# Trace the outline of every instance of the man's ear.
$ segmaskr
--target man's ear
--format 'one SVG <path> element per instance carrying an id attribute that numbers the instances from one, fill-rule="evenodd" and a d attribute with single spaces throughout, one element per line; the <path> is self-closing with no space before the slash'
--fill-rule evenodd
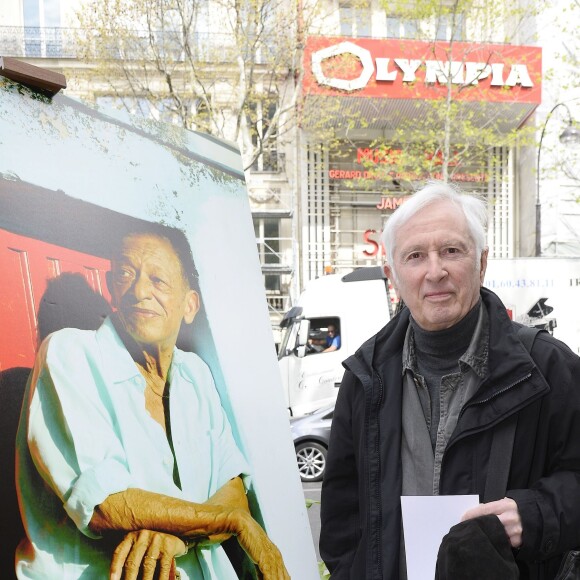
<path id="1" fill-rule="evenodd" d="M 394 273 L 391 267 L 385 262 L 384 266 L 383 267 L 384 272 L 387 278 L 395 288 L 396 286 Z"/>
<path id="2" fill-rule="evenodd" d="M 394 289 L 397 297 L 399 300 L 401 299 L 398 290 L 397 285 L 395 279 L 394 273 L 391 267 L 386 263 L 385 263 L 383 267 L 384 272 L 387 278 Z"/>
<path id="3" fill-rule="evenodd" d="M 488 248 L 485 248 L 482 253 L 481 255 L 480 264 L 480 285 L 483 285 L 484 280 L 487 266 L 487 262 L 489 250 Z"/>
<path id="4" fill-rule="evenodd" d="M 184 313 L 183 320 L 186 324 L 191 324 L 200 308 L 200 299 L 199 294 L 195 291 L 191 289 L 187 291 L 185 299 L 185 309 Z"/>

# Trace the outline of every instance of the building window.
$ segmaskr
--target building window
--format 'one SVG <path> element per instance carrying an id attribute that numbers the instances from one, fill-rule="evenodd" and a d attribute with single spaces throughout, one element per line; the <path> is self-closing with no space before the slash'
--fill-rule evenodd
<path id="1" fill-rule="evenodd" d="M 281 281 L 279 275 L 264 275 L 264 283 L 266 291 L 269 292 L 279 294 L 281 291 Z"/>
<path id="2" fill-rule="evenodd" d="M 366 3 L 357 3 L 356 5 L 351 2 L 339 1 L 340 32 L 341 36 L 360 37 L 371 37 L 371 13 L 370 4 Z"/>
<path id="3" fill-rule="evenodd" d="M 22 4 L 24 29 L 24 39 L 25 57 L 62 57 L 61 16 L 60 0 L 24 0 Z"/>
<path id="4" fill-rule="evenodd" d="M 399 16 L 387 15 L 386 19 L 387 21 L 387 38 L 406 38 L 415 39 L 418 35 L 418 28 L 417 21 L 412 19 L 403 19 Z"/>
<path id="5" fill-rule="evenodd" d="M 436 40 L 447 41 L 453 40 L 457 41 L 461 41 L 465 40 L 465 19 L 463 14 L 455 13 L 457 14 L 450 13 L 446 14 L 443 14 L 438 17 L 436 24 Z"/>
<path id="6" fill-rule="evenodd" d="M 280 274 L 271 272 L 274 269 L 282 264 L 282 258 L 280 244 L 280 222 L 279 218 L 254 218 L 254 227 L 260 263 L 264 272 L 270 272 L 264 274 L 264 283 L 267 292 L 280 293 L 281 289 L 281 285 Z"/>

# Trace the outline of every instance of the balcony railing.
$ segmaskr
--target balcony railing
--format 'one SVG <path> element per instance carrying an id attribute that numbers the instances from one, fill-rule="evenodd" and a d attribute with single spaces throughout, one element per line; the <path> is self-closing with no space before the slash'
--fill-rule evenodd
<path id="1" fill-rule="evenodd" d="M 41 58 L 76 58 L 78 49 L 74 41 L 78 30 L 69 28 L 16 26 L 0 26 L 0 55 L 14 57 Z"/>
<path id="2" fill-rule="evenodd" d="M 290 306 L 290 296 L 286 294 L 282 294 L 278 295 L 266 295 L 270 317 L 274 325 L 278 325 L 282 319 L 285 313 L 289 310 Z"/>
<path id="3" fill-rule="evenodd" d="M 262 272 L 266 274 L 289 274 L 293 272 L 293 267 L 290 261 L 292 254 L 293 238 L 278 238 L 256 238 L 258 253 L 260 257 Z"/>
<path id="4" fill-rule="evenodd" d="M 78 38 L 92 34 L 90 31 L 72 28 L 55 27 L 0 26 L 0 55 L 21 58 L 79 58 L 86 47 L 79 46 Z M 151 34 L 145 30 L 132 32 L 130 37 L 119 38 L 115 37 L 108 38 L 100 37 L 93 33 L 91 42 L 96 46 L 99 42 L 98 54 L 102 58 L 132 60 L 152 59 L 156 56 L 170 59 L 174 62 L 184 61 L 184 39 L 180 31 L 155 31 Z M 220 63 L 235 63 L 239 53 L 234 36 L 226 33 L 204 32 L 195 32 L 187 40 L 197 62 Z M 266 64 L 271 59 L 275 44 L 265 43 L 253 53 L 253 60 L 256 64 Z M 247 53 L 244 58 L 248 60 L 252 59 L 252 54 L 242 48 L 242 53 Z M 248 38 L 247 46 L 253 45 Z"/>

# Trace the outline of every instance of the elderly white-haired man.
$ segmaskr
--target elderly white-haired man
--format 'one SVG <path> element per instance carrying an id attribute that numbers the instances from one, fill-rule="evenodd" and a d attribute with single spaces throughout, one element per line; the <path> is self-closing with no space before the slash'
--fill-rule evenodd
<path id="1" fill-rule="evenodd" d="M 406 577 L 401 525 L 400 495 L 430 495 L 483 494 L 490 465 L 490 453 L 495 427 L 517 418 L 505 498 L 483 504 L 465 514 L 464 521 L 494 513 L 501 523 L 522 579 L 554 579 L 564 552 L 580 544 L 580 361 L 564 344 L 543 332 L 536 337 L 530 354 L 519 338 L 517 325 L 510 320 L 503 304 L 495 294 L 482 287 L 487 264 L 486 229 L 486 202 L 441 182 L 432 182 L 416 193 L 388 219 L 382 238 L 387 252 L 386 272 L 406 307 L 344 363 L 346 371 L 336 404 L 322 494 L 321 554 L 334 579 L 398 580 Z"/>

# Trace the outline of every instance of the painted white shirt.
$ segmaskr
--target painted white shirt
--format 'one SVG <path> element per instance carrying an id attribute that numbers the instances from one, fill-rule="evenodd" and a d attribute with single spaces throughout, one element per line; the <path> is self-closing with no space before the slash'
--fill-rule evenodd
<path id="1" fill-rule="evenodd" d="M 174 459 L 164 429 L 147 413 L 144 397 L 145 381 L 108 318 L 97 331 L 64 329 L 49 336 L 40 347 L 25 397 L 17 439 L 17 484 L 27 539 L 20 544 L 16 557 L 17 578 L 101 580 L 107 576 L 115 543 L 94 536 L 88 528 L 95 507 L 111 494 L 131 488 L 138 488 L 202 504 L 232 477 L 248 473 L 248 467 L 235 443 L 209 368 L 197 355 L 175 349 L 169 375 L 170 387 L 170 422 L 173 445 L 181 483 L 181 490 L 173 481 Z M 176 560 L 183 580 L 235 580 L 236 576 L 221 546 L 193 551 Z"/>

